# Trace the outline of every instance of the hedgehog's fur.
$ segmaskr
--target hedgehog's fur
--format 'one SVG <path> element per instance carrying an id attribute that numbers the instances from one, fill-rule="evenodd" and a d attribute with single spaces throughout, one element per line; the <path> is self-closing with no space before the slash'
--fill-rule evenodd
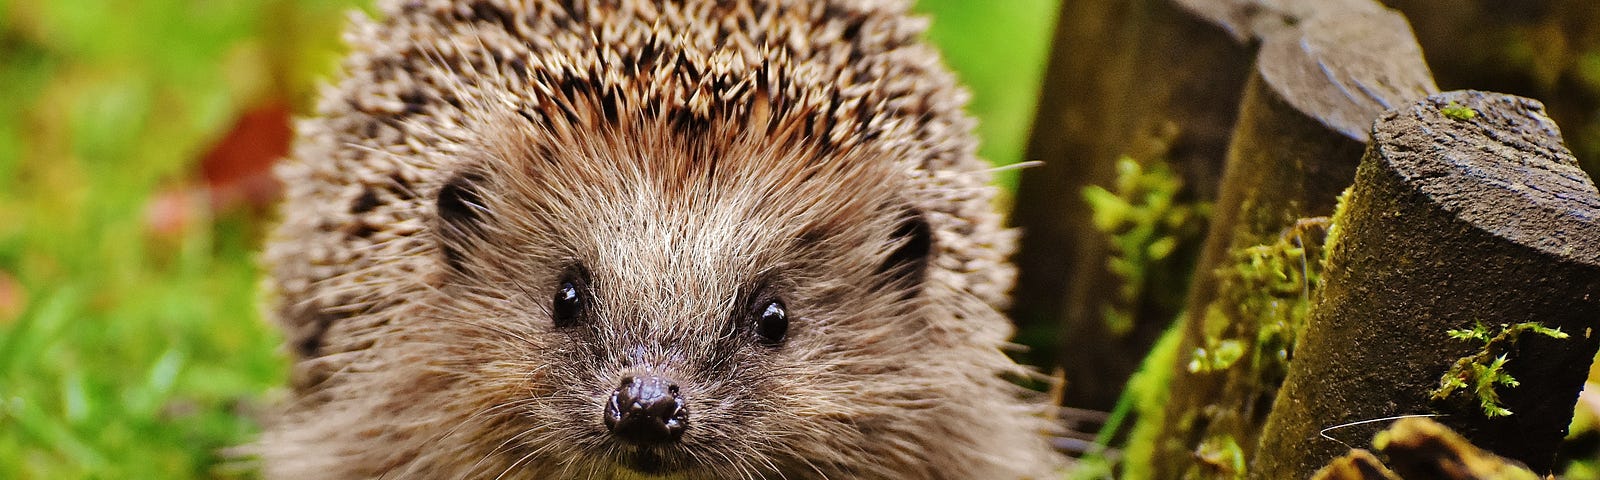
<path id="1" fill-rule="evenodd" d="M 1049 424 L 1026 393 L 1001 377 L 1026 373 L 1000 352 L 1012 329 L 1000 314 L 1014 271 L 1005 260 L 1015 236 L 1001 227 L 984 163 L 975 158 L 964 96 L 933 51 L 916 40 L 924 26 L 897 1 L 847 0 L 387 0 L 380 20 L 355 19 L 344 81 L 325 93 L 317 118 L 302 122 L 294 157 L 278 170 L 287 190 L 283 221 L 266 251 L 279 318 L 298 357 L 292 398 L 255 447 L 273 478 L 630 478 L 644 475 L 618 465 L 636 451 L 609 438 L 600 418 L 603 403 L 622 375 L 645 370 L 682 382 L 692 417 L 680 443 L 654 450 L 657 466 L 679 478 L 1034 478 L 1048 475 L 1059 461 L 1044 439 Z M 553 325 L 549 300 L 558 282 L 576 270 L 587 279 L 593 305 L 580 326 Z M 782 297 L 793 315 L 787 340 L 762 345 L 749 330 L 751 297 Z"/>

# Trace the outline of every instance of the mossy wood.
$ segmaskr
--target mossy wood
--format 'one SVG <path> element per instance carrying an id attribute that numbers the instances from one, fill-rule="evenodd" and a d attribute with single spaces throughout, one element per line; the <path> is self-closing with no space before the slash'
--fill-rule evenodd
<path id="1" fill-rule="evenodd" d="M 1220 195 L 1187 303 L 1169 401 L 1158 407 L 1165 413 L 1147 416 L 1164 422 L 1154 437 L 1131 440 L 1155 442 L 1152 458 L 1129 458 L 1126 463 L 1142 465 L 1137 475 L 1154 478 L 1207 477 L 1231 478 L 1243 474 L 1243 466 L 1227 458 L 1253 459 L 1258 437 L 1286 367 L 1284 359 L 1292 353 L 1297 320 L 1302 317 L 1316 263 L 1312 246 L 1294 227 L 1301 218 L 1331 215 L 1337 195 L 1351 183 L 1367 137 L 1366 126 L 1384 110 L 1427 96 L 1436 90 L 1404 17 L 1380 7 L 1253 11 L 1262 18 L 1214 17 L 1215 12 L 1235 12 L 1238 2 L 1221 2 L 1209 10 L 1194 7 L 1231 31 L 1251 31 L 1261 42 L 1256 68 L 1245 91 L 1231 142 Z M 1284 274 L 1291 288 L 1263 288 L 1262 280 Z M 1256 271 L 1291 261 L 1296 268 Z"/>
<path id="2" fill-rule="evenodd" d="M 1323 286 L 1269 420 L 1251 475 L 1257 478 L 1303 478 L 1349 448 L 1320 434 L 1325 428 L 1404 414 L 1443 413 L 1437 419 L 1479 446 L 1545 473 L 1550 469 L 1600 338 L 1593 333 L 1600 316 L 1600 195 L 1561 142 L 1560 134 L 1537 101 L 1504 95 L 1465 91 L 1441 94 L 1386 114 L 1373 126 L 1373 141 L 1358 171 L 1356 182 L 1335 224 Z M 1352 440 L 1370 438 L 1386 421 L 1334 428 L 1327 435 Z M 1443 396 L 1446 384 L 1468 385 Z"/>
<path id="3" fill-rule="evenodd" d="M 1077 0 L 1061 2 L 1061 14 L 1027 158 L 1044 161 L 1044 166 L 1023 172 L 1012 220 L 1027 232 L 1015 262 L 1022 269 L 1011 314 L 1022 330 L 1018 339 L 1035 347 L 1036 361 L 1057 363 L 1066 370 L 1065 404 L 1081 408 L 1109 409 L 1152 342 L 1171 322 L 1182 302 L 1181 289 L 1141 289 L 1165 293 L 1165 298 L 1147 295 L 1130 303 L 1117 296 L 1124 279 L 1106 268 L 1110 249 L 1104 233 L 1096 229 L 1090 208 L 1081 194 L 1087 186 L 1112 186 L 1116 178 L 1115 161 L 1124 154 L 1146 163 L 1167 159 L 1186 186 L 1181 201 L 1192 202 L 1212 199 L 1239 94 L 1247 73 L 1251 52 L 1216 28 L 1180 10 L 1168 0 Z M 1153 285 L 1183 284 L 1196 253 L 1192 241 L 1141 278 Z M 1115 334 L 1106 322 L 1113 311 L 1132 317 L 1131 328 Z"/>

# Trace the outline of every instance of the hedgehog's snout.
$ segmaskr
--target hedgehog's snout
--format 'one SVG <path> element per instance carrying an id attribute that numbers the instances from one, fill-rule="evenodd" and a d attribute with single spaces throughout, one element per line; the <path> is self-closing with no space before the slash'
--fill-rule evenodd
<path id="1" fill-rule="evenodd" d="M 624 442 L 636 445 L 655 445 L 676 441 L 687 428 L 688 408 L 677 384 L 669 379 L 655 375 L 625 376 L 606 404 L 602 420 L 611 433 Z"/>

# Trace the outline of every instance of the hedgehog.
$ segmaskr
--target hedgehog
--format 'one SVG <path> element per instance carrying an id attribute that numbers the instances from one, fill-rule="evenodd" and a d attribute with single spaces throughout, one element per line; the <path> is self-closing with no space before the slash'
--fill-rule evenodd
<path id="1" fill-rule="evenodd" d="M 268 478 L 904 478 L 1047 478 L 1065 462 L 1050 446 L 1049 403 L 1015 382 L 1035 375 L 1006 355 L 1012 327 L 1002 313 L 1015 270 L 1006 260 L 1017 237 L 996 210 L 990 168 L 977 157 L 964 92 L 921 36 L 926 24 L 897 0 L 384 0 L 377 19 L 354 15 L 342 80 L 324 90 L 315 115 L 298 123 L 295 150 L 276 170 L 287 195 L 264 255 L 275 317 L 294 356 L 289 395 L 253 447 Z"/>

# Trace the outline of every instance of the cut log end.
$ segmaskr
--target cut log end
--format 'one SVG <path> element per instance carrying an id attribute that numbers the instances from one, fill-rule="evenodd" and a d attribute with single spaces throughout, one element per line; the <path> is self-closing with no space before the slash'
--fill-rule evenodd
<path id="1" fill-rule="evenodd" d="M 1262 78 L 1283 99 L 1308 116 L 1354 140 L 1366 142 L 1371 121 L 1385 111 L 1420 99 L 1438 90 L 1405 18 L 1396 11 L 1377 9 L 1322 12 L 1284 30 L 1268 34 L 1263 40 L 1257 66 Z"/>
<path id="2" fill-rule="evenodd" d="M 1379 157 L 1407 183 L 1448 212 L 1477 227 L 1511 241 L 1564 259 L 1600 266 L 1600 212 L 1600 194 L 1569 151 L 1563 146 L 1558 128 L 1545 114 L 1543 105 L 1534 100 L 1507 95 L 1474 91 L 1458 91 L 1434 95 L 1409 107 L 1387 113 L 1372 127 Z"/>

